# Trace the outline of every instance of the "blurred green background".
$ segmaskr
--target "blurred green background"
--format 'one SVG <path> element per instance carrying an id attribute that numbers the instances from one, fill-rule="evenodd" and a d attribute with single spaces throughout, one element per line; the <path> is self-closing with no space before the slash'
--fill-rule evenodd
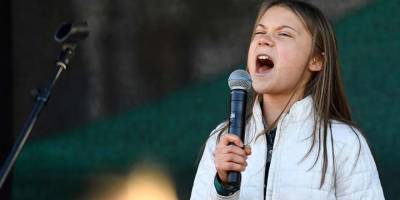
<path id="1" fill-rule="evenodd" d="M 80 127 L 30 141 L 26 145 L 17 161 L 13 176 L 13 200 L 32 199 L 85 199 L 90 192 L 94 181 L 103 174 L 123 176 L 129 173 L 133 167 L 149 161 L 161 167 L 172 177 L 179 199 L 189 199 L 191 188 L 202 146 L 211 130 L 227 116 L 229 91 L 226 80 L 231 70 L 225 69 L 208 79 L 189 84 L 164 96 L 141 104 L 114 116 L 107 116 Z M 400 110 L 400 65 L 400 2 L 396 0 L 387 0 L 374 2 L 355 11 L 346 14 L 335 22 L 335 28 L 337 33 L 346 92 L 349 98 L 355 120 L 362 128 L 369 142 L 377 163 L 386 199 L 400 199 L 400 183 L 397 179 L 400 175 L 400 136 L 397 131 L 400 120 L 398 114 Z M 78 109 L 74 111 L 79 116 Z"/>

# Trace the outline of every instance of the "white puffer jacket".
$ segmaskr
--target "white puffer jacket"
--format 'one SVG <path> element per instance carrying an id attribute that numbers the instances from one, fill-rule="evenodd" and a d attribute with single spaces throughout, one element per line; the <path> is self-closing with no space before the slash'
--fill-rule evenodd
<path id="1" fill-rule="evenodd" d="M 360 133 L 354 134 L 353 130 L 347 125 L 337 122 L 332 123 L 332 133 L 334 148 L 335 163 L 332 163 L 331 134 L 329 130 L 328 135 L 328 167 L 324 185 L 320 188 L 322 158 L 323 152 L 315 165 L 312 169 L 318 150 L 318 143 L 310 155 L 302 161 L 309 149 L 312 141 L 311 135 L 314 121 L 313 116 L 313 99 L 309 96 L 304 99 L 293 104 L 288 114 L 284 114 L 278 122 L 271 163 L 268 178 L 266 194 L 266 200 L 360 200 L 377 200 L 384 199 L 383 193 L 378 173 L 368 145 Z M 246 133 L 245 144 L 249 144 L 252 149 L 252 153 L 247 160 L 248 165 L 242 176 L 241 189 L 230 196 L 222 196 L 218 195 L 214 186 L 214 179 L 216 172 L 213 153 L 215 149 L 217 133 L 212 135 L 208 140 L 201 160 L 199 164 L 192 191 L 191 200 L 237 199 L 244 200 L 261 200 L 265 198 L 263 192 L 267 145 L 265 135 L 255 138 L 264 128 L 260 104 L 256 103 L 253 109 L 253 115 L 246 127 Z M 361 144 L 361 150 L 359 155 L 359 144 Z M 336 176 L 333 172 L 334 166 L 336 170 Z"/>

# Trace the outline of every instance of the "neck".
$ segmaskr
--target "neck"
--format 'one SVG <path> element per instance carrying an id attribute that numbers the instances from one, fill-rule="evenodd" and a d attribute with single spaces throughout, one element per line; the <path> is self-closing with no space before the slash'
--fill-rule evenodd
<path id="1" fill-rule="evenodd" d="M 276 128 L 271 126 L 276 126 L 276 122 L 274 125 L 274 122 L 280 117 L 281 113 L 285 113 L 288 112 L 291 107 L 296 101 L 300 100 L 301 96 L 298 92 L 291 98 L 292 94 L 286 95 L 279 95 L 263 94 L 263 100 L 262 104 L 263 116 L 267 123 L 268 127 L 274 128 Z"/>

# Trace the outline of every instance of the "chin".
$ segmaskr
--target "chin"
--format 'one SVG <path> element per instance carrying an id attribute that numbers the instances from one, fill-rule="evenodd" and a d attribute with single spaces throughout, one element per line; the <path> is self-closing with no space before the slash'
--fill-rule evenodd
<path id="1" fill-rule="evenodd" d="M 271 92 L 272 91 L 271 88 L 264 84 L 263 85 L 259 84 L 253 84 L 253 89 L 256 93 L 261 94 L 266 94 Z"/>

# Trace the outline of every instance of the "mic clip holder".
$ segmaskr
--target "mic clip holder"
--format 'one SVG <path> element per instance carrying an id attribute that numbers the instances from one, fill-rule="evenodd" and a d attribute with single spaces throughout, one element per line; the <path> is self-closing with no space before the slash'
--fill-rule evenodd
<path id="1" fill-rule="evenodd" d="M 32 110 L 24 124 L 10 152 L 1 169 L 0 174 L 0 189 L 1 189 L 7 177 L 30 133 L 41 111 L 47 103 L 51 95 L 51 91 L 63 70 L 66 70 L 73 56 L 78 42 L 84 40 L 89 34 L 88 26 L 86 22 L 80 22 L 78 23 L 65 23 L 57 30 L 54 38 L 58 42 L 62 44 L 62 50 L 58 56 L 56 61 L 56 65 L 57 69 L 48 83 L 48 85 L 42 89 L 37 89 L 32 91 L 32 95 L 34 96 L 36 102 L 35 103 Z"/>

